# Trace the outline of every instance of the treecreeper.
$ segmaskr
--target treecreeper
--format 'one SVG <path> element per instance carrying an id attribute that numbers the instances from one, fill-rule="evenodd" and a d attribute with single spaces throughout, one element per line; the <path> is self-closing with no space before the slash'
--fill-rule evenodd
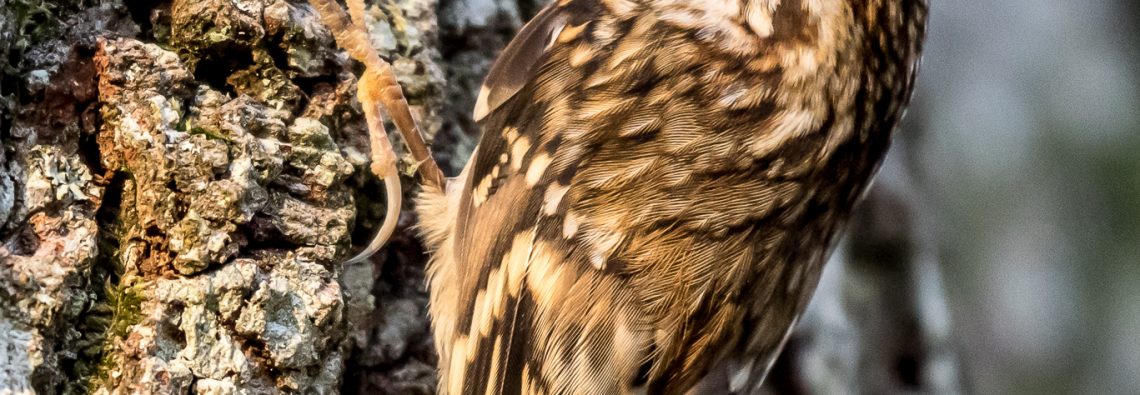
<path id="1" fill-rule="evenodd" d="M 459 177 L 444 178 L 421 138 L 390 67 L 366 44 L 362 0 L 348 0 L 348 16 L 331 0 L 310 0 L 344 49 L 366 65 L 358 90 L 373 137 L 373 171 L 385 180 L 392 205 L 399 204 L 395 157 L 384 133 L 380 107 L 385 107 L 420 165 L 419 228 L 432 256 L 428 268 L 431 316 L 438 359 L 440 394 L 755 394 L 816 287 L 824 263 L 847 219 L 881 162 L 913 89 L 929 9 L 925 0 L 558 0 L 542 9 L 500 54 L 485 80 L 473 115 L 483 130 L 477 148 Z M 395 226 L 387 224 L 358 260 L 380 248 Z"/>

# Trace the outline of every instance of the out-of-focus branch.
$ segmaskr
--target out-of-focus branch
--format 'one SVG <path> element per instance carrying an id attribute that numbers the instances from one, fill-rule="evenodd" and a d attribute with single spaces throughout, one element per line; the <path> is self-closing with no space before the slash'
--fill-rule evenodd
<path id="1" fill-rule="evenodd" d="M 844 240 L 828 264 L 817 292 L 767 383 L 768 391 L 780 394 L 841 393 L 868 393 L 872 394 L 915 393 L 951 394 L 964 392 L 961 375 L 950 334 L 950 321 L 937 258 L 933 225 L 923 214 L 922 202 L 903 159 L 905 150 L 898 144 L 888 159 L 866 199 L 857 209 Z"/>

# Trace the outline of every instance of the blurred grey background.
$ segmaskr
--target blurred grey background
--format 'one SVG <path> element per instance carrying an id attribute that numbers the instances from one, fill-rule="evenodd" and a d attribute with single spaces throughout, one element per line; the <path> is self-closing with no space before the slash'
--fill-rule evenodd
<path id="1" fill-rule="evenodd" d="M 904 149 L 891 155 L 907 155 L 927 208 L 924 213 L 936 235 L 952 326 L 967 389 L 978 394 L 1140 394 L 1140 114 L 1140 31 L 1140 2 L 1133 0 L 933 0 L 927 50 L 916 95 L 903 131 Z"/>

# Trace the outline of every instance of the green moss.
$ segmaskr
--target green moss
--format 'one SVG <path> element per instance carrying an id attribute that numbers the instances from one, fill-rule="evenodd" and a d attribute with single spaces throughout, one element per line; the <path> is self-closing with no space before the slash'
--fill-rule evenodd
<path id="1" fill-rule="evenodd" d="M 104 274 L 103 286 L 95 290 L 96 300 L 76 324 L 76 328 L 81 334 L 74 347 L 78 354 L 74 364 L 68 371 L 70 382 L 62 392 L 66 394 L 85 394 L 94 393 L 97 388 L 110 388 L 112 384 L 109 373 L 116 365 L 111 359 L 113 348 L 130 333 L 131 327 L 141 321 L 141 305 L 145 299 L 142 287 L 135 281 L 127 280 L 116 283 L 117 275 Z M 122 265 L 116 258 L 111 262 L 100 259 L 102 270 L 113 269 L 117 274 L 122 273 Z"/>
<path id="2" fill-rule="evenodd" d="M 0 81 L 13 81 L 15 86 L 4 86 L 0 83 L 0 114 L 9 115 L 15 106 L 15 94 L 23 90 L 23 74 L 29 72 L 24 65 L 25 53 L 36 44 L 44 42 L 58 34 L 60 21 L 56 16 L 58 12 L 57 6 L 41 0 L 8 0 L 0 11 L 0 30 L 9 31 L 13 40 L 0 41 L 0 59 L 5 59 L 0 64 Z"/>
<path id="3" fill-rule="evenodd" d="M 183 122 L 176 126 L 177 129 L 184 131 L 191 135 L 200 135 L 204 136 L 209 140 L 215 140 L 230 141 L 230 138 L 225 133 L 215 130 L 197 125 L 193 124 L 192 117 L 186 117 Z"/>
<path id="4" fill-rule="evenodd" d="M 107 283 L 104 291 L 106 298 L 103 305 L 99 307 L 102 311 L 110 313 L 109 317 L 105 316 L 101 317 L 99 323 L 104 324 L 104 330 L 101 335 L 103 341 L 98 349 L 100 354 L 99 360 L 98 365 L 92 367 L 92 374 L 86 380 L 87 393 L 94 393 L 97 388 L 113 388 L 114 384 L 111 379 L 110 372 L 116 367 L 116 363 L 111 356 L 119 340 L 123 339 L 130 333 L 130 329 L 141 321 L 141 306 L 145 299 L 141 285 L 116 285 Z"/>
<path id="5" fill-rule="evenodd" d="M 65 394 L 87 394 L 108 383 L 109 362 L 108 351 L 115 346 L 117 340 L 127 336 L 131 326 L 140 320 L 140 309 L 144 294 L 134 281 L 124 279 L 125 268 L 121 259 L 121 243 L 127 232 L 127 223 L 133 219 L 132 205 L 123 203 L 124 198 L 133 195 L 130 174 L 119 171 L 111 178 L 96 216 L 100 228 L 97 240 L 99 253 L 92 266 L 91 281 L 91 297 L 93 301 L 88 309 L 78 316 L 74 329 L 80 334 L 72 348 L 77 352 L 76 358 L 64 370 L 69 380 L 61 392 Z"/>
<path id="6" fill-rule="evenodd" d="M 12 0 L 5 5 L 6 17 L 11 18 L 14 27 L 16 40 L 10 42 L 7 50 L 16 52 L 8 59 L 14 59 L 19 63 L 24 56 L 18 56 L 35 44 L 46 40 L 46 38 L 58 31 L 60 21 L 55 17 L 56 11 L 56 6 L 42 1 Z M 11 69 L 6 69 L 5 73 L 17 73 L 20 64 L 6 64 Z"/>

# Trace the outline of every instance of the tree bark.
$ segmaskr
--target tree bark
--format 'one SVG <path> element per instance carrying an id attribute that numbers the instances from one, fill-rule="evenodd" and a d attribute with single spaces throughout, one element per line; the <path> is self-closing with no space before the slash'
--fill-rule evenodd
<path id="1" fill-rule="evenodd" d="M 0 0 L 0 52 L 7 61 L 0 87 L 0 323 L 0 393 L 332 393 L 429 394 L 435 392 L 434 363 L 423 271 L 426 255 L 409 226 L 415 223 L 411 204 L 405 205 L 396 238 L 369 263 L 345 266 L 339 262 L 368 239 L 384 218 L 380 184 L 367 173 L 367 135 L 355 93 L 354 65 L 335 45 L 306 2 L 280 0 L 58 1 Z M 871 193 L 791 343 L 767 387 L 774 393 L 857 392 L 960 392 L 961 387 L 949 339 L 932 238 L 900 161 L 895 161 Z M 470 117 L 476 93 L 495 53 L 542 4 L 527 0 L 375 0 L 367 9 L 373 45 L 393 63 L 424 131 L 434 137 L 436 156 L 446 174 L 458 174 L 480 132 Z"/>
<path id="2" fill-rule="evenodd" d="M 0 336 L 4 352 L 0 383 L 6 391 L 49 393 L 337 393 L 344 382 L 346 364 L 378 360 L 398 383 L 385 386 L 418 385 L 426 393 L 431 387 L 431 359 L 416 363 L 403 357 L 411 347 L 430 358 L 421 275 L 411 270 L 376 281 L 378 270 L 370 265 L 342 266 L 354 236 L 364 240 L 383 202 L 374 197 L 375 182 L 363 171 L 367 140 L 356 99 L 352 66 L 306 4 L 255 0 L 175 0 L 163 3 L 11 3 L 4 6 L 5 34 L 25 46 L 4 48 L 15 63 L 4 79 L 19 91 L 6 92 L 3 162 L 3 245 L 0 249 L 0 296 L 5 301 L 0 326 L 12 329 Z M 392 57 L 427 130 L 436 130 L 442 74 L 436 65 L 434 2 L 383 3 L 370 9 L 376 45 Z M 385 283 L 410 287 L 410 293 L 375 303 L 394 290 Z"/>

